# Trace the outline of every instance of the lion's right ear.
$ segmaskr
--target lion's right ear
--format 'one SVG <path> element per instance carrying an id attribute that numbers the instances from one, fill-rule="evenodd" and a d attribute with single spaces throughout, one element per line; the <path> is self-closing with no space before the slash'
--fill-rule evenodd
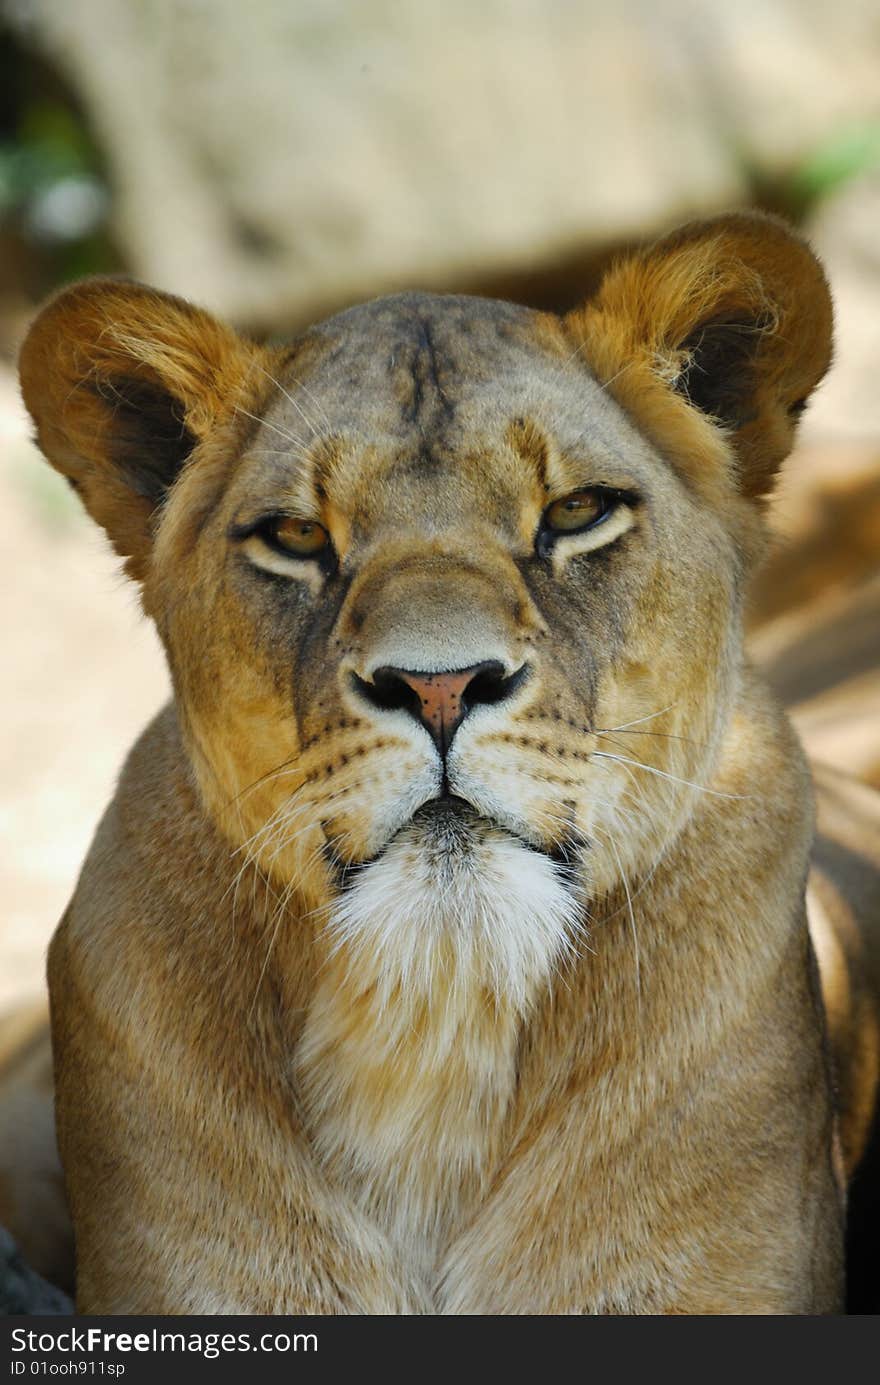
<path id="1" fill-rule="evenodd" d="M 92 516 L 104 527 L 132 576 L 142 577 L 151 545 L 154 513 L 194 449 L 212 432 L 231 420 L 237 409 L 250 412 L 267 385 L 262 367 L 269 354 L 206 313 L 179 299 L 129 281 L 92 278 L 62 291 L 44 307 L 31 327 L 20 354 L 20 377 L 24 401 L 36 425 L 38 444 L 52 465 L 69 479 Z"/>
<path id="2" fill-rule="evenodd" d="M 804 240 L 781 220 L 758 213 L 739 212 L 691 223 L 612 266 L 594 298 L 565 319 L 577 348 L 599 381 L 668 459 L 705 492 L 724 494 L 730 480 L 743 495 L 759 500 L 771 491 L 780 464 L 792 448 L 797 422 L 809 397 L 823 377 L 831 360 L 833 310 L 829 289 L 820 263 Z"/>

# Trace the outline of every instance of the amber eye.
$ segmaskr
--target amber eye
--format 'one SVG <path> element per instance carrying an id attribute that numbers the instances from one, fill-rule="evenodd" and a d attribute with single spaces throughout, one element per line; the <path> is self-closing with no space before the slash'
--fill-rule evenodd
<path id="1" fill-rule="evenodd" d="M 273 517 L 262 526 L 262 535 L 270 544 L 295 557 L 311 558 L 321 556 L 330 546 L 330 539 L 326 529 L 315 521 L 300 519 L 282 515 Z"/>
<path id="2" fill-rule="evenodd" d="M 556 533 L 576 532 L 588 528 L 604 517 L 613 507 L 613 498 L 610 493 L 600 488 L 591 488 L 575 492 L 555 502 L 548 507 L 544 515 L 544 527 Z"/>

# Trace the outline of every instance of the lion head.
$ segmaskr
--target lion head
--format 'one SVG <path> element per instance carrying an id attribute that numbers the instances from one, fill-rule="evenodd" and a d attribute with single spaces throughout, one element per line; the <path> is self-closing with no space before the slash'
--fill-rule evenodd
<path id="1" fill-rule="evenodd" d="M 297 918 L 318 914 L 358 966 L 394 956 L 394 982 L 426 987 L 439 968 L 472 974 L 519 1006 L 569 949 L 587 946 L 591 900 L 643 878 L 680 829 L 698 792 L 736 792 L 735 782 L 717 788 L 717 767 L 743 678 L 740 620 L 747 583 L 761 549 L 761 503 L 790 444 L 797 416 L 830 360 L 831 309 L 825 279 L 808 246 L 772 218 L 732 216 L 690 226 L 612 268 L 595 298 L 565 318 L 478 298 L 405 293 L 350 309 L 281 348 L 256 345 L 183 301 L 123 280 L 91 280 L 64 291 L 39 316 L 21 353 L 22 386 L 42 447 L 125 557 L 168 652 L 182 739 L 205 809 L 236 852 L 272 882 Z"/>

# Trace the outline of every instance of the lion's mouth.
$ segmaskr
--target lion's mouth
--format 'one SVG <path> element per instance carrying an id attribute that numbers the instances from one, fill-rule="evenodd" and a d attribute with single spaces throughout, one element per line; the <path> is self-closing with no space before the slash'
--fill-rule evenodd
<path id="1" fill-rule="evenodd" d="M 423 827 L 426 832 L 448 842 L 452 846 L 459 842 L 464 842 L 484 825 L 490 823 L 490 819 L 483 816 L 465 799 L 447 792 L 425 802 L 414 814 L 410 821 L 412 825 Z"/>
<path id="2" fill-rule="evenodd" d="M 361 860 L 345 860 L 338 853 L 332 841 L 327 843 L 325 854 L 341 891 L 349 888 L 361 872 L 381 859 L 394 843 L 406 837 L 419 846 L 442 874 L 442 867 L 453 860 L 464 865 L 490 838 L 499 836 L 515 841 L 528 850 L 549 859 L 567 876 L 574 876 L 580 851 L 587 844 L 573 832 L 557 842 L 547 843 L 527 837 L 512 825 L 500 819 L 482 814 L 466 799 L 447 792 L 425 802 L 414 813 L 372 856 Z"/>

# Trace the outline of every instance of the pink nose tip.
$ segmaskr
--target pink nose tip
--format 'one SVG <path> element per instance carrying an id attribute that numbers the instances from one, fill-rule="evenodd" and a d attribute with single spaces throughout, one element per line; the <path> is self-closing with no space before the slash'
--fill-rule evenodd
<path id="1" fill-rule="evenodd" d="M 420 702 L 420 718 L 442 749 L 447 748 L 466 711 L 462 701 L 465 691 L 479 671 L 479 665 L 465 670 L 439 673 L 416 673 L 400 670 L 397 676 L 416 693 Z"/>
<path id="2" fill-rule="evenodd" d="M 509 678 L 505 676 L 503 665 L 499 661 L 489 660 L 464 669 L 435 672 L 413 671 L 386 666 L 376 669 L 370 682 L 356 676 L 355 684 L 359 692 L 378 708 L 408 711 L 428 730 L 442 755 L 446 756 L 458 726 L 473 707 L 481 703 L 497 703 L 512 693 L 526 675 L 525 665 Z"/>

